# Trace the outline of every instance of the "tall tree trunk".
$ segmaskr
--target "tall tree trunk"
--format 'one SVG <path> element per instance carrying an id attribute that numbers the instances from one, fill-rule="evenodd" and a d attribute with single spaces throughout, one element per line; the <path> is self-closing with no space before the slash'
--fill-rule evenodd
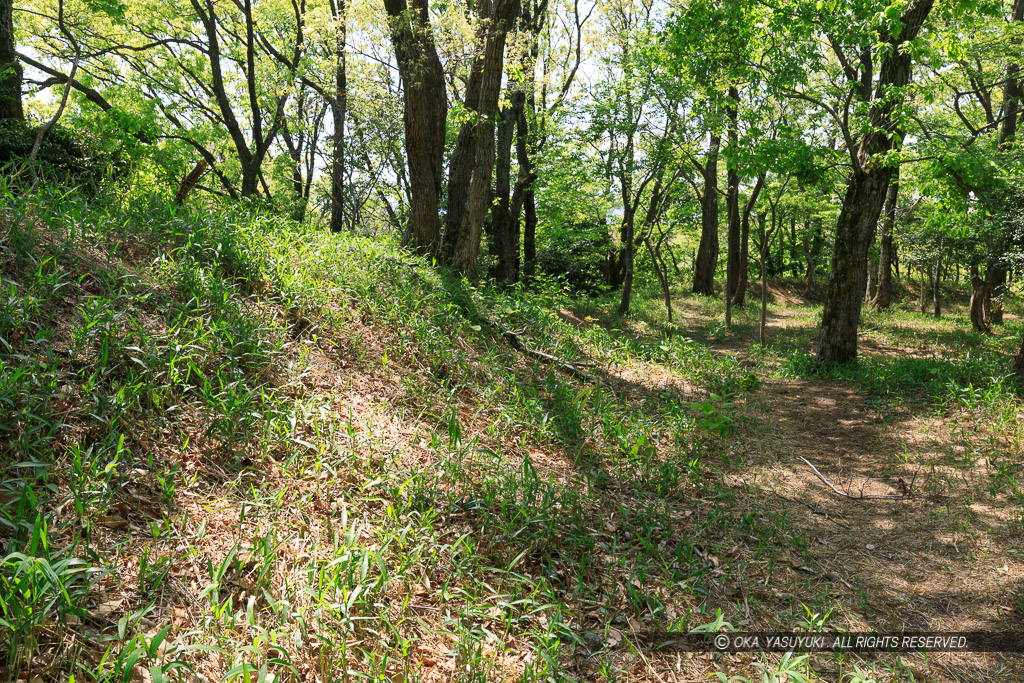
<path id="1" fill-rule="evenodd" d="M 941 272 L 941 251 L 942 243 L 940 239 L 940 251 L 936 258 L 934 269 L 933 288 L 933 295 L 934 315 L 937 319 L 941 317 L 941 296 L 940 292 Z"/>
<path id="2" fill-rule="evenodd" d="M 1021 107 L 1021 100 L 1024 94 L 1020 79 L 1020 67 L 1018 63 L 1011 62 L 1007 67 L 1006 78 L 1003 89 L 1003 100 L 1001 112 L 1003 118 L 999 128 L 998 149 L 1006 151 L 1014 147 Z M 1003 324 L 1003 300 L 1006 290 L 1006 271 L 999 261 L 1003 254 L 996 254 L 989 262 L 985 285 L 986 302 L 982 309 L 986 312 L 985 330 L 989 331 L 992 325 Z M 1017 24 L 1024 22 L 1024 0 L 1015 0 L 1010 21 Z M 1014 37 L 1010 43 L 1016 46 L 1021 44 L 1020 37 Z M 1005 250 L 1005 246 L 1000 245 L 1001 251 Z M 972 324 L 975 317 L 972 310 Z"/>
<path id="3" fill-rule="evenodd" d="M 838 219 L 830 275 L 826 288 L 824 308 L 819 342 L 818 359 L 821 364 L 840 364 L 855 359 L 857 352 L 857 332 L 866 283 L 866 262 L 876 223 L 882 208 L 889 179 L 886 170 L 878 167 L 869 172 L 857 171 L 851 180 Z"/>
<path id="4" fill-rule="evenodd" d="M 878 89 L 869 113 L 871 129 L 861 137 L 856 150 L 850 150 L 854 167 L 837 222 L 830 276 L 826 291 L 817 357 L 820 364 L 826 365 L 846 363 L 857 356 L 857 335 L 866 282 L 866 263 L 868 252 L 885 200 L 893 168 L 878 163 L 878 157 L 893 149 L 891 130 L 894 126 L 894 115 L 900 100 L 898 89 L 907 85 L 911 77 L 912 57 L 903 45 L 915 39 L 934 4 L 934 0 L 912 0 L 901 19 L 903 27 L 898 37 L 886 36 L 886 41 L 891 47 L 881 66 Z"/>
<path id="5" fill-rule="evenodd" d="M 21 95 L 22 75 L 22 67 L 16 55 L 15 48 L 15 37 L 13 21 L 13 0 L 0 0 L 0 120 L 7 119 L 24 119 Z"/>
<path id="6" fill-rule="evenodd" d="M 492 207 L 492 228 L 494 244 L 494 252 L 497 257 L 496 279 L 500 282 L 510 284 L 516 281 L 518 274 L 518 244 L 519 220 L 518 211 L 512 215 L 511 161 L 513 140 L 516 123 L 516 99 L 523 99 L 523 92 L 512 92 L 509 96 L 511 101 L 509 107 L 503 107 L 499 113 L 498 119 L 494 175 L 495 179 L 494 188 L 495 197 Z"/>
<path id="7" fill-rule="evenodd" d="M 1000 129 L 999 140 L 999 147 L 1005 149 L 1012 146 L 1015 140 L 1024 92 L 1020 78 L 1021 66 L 1017 63 L 1010 63 L 1007 68 L 1007 78 L 1004 84 L 1003 101 L 1003 118 Z M 1011 17 L 1011 21 L 1018 24 L 1024 22 L 1024 0 L 1015 0 Z M 1018 36 L 1012 39 L 1012 45 L 1020 45 L 1022 41 Z"/>
<path id="8" fill-rule="evenodd" d="M 717 133 L 712 133 L 704 173 L 704 188 L 701 198 L 702 231 L 696 259 L 692 292 L 700 294 L 713 295 L 714 289 L 714 277 L 719 255 L 718 222 L 717 172 L 719 151 L 721 139 Z"/>
<path id="9" fill-rule="evenodd" d="M 662 233 L 656 245 L 652 247 L 649 237 L 645 237 L 644 241 L 651 256 L 652 264 L 661 285 L 664 300 L 666 307 L 669 326 L 669 335 L 671 336 L 673 317 L 670 286 L 668 276 L 667 266 L 661 256 L 660 249 L 667 235 L 668 234 Z"/>
<path id="10" fill-rule="evenodd" d="M 727 215 L 727 244 L 725 297 L 725 322 L 727 326 L 731 325 L 731 309 L 734 292 L 737 290 L 739 278 L 741 227 L 741 219 L 739 201 L 739 185 L 740 181 L 736 156 L 738 143 L 738 117 L 739 95 L 737 86 L 730 86 L 728 92 L 729 103 L 727 107 L 728 123 L 728 140 L 730 152 L 728 156 L 726 201 Z"/>
<path id="11" fill-rule="evenodd" d="M 530 2 L 523 6 L 523 23 L 527 24 L 533 34 L 530 49 L 530 67 L 524 70 L 528 75 L 525 81 L 526 98 L 523 109 L 517 121 L 517 138 L 516 142 L 517 162 L 521 170 L 532 177 L 534 167 L 530 158 L 531 142 L 536 139 L 530 127 L 537 119 L 536 89 L 534 79 L 534 70 L 539 54 L 539 36 L 547 17 L 547 0 L 540 3 Z M 522 271 L 525 278 L 533 278 L 536 273 L 536 229 L 538 225 L 534 184 L 532 181 L 525 184 L 523 190 L 523 242 Z"/>
<path id="12" fill-rule="evenodd" d="M 899 167 L 895 167 L 887 193 L 881 224 L 881 232 L 879 250 L 877 287 L 872 304 L 876 309 L 886 309 L 891 306 L 893 297 L 892 284 L 893 242 L 896 212 L 899 190 Z"/>
<path id="13" fill-rule="evenodd" d="M 760 300 L 761 306 L 759 328 L 759 342 L 762 349 L 766 347 L 766 321 L 767 299 L 767 281 L 765 261 L 766 259 L 765 246 L 770 250 L 770 245 L 763 243 L 763 246 L 759 250 L 759 257 L 761 285 Z"/>
<path id="14" fill-rule="evenodd" d="M 798 276 L 798 265 L 797 260 L 793 258 L 793 251 L 796 247 L 797 243 L 796 234 L 796 213 L 790 213 L 790 249 L 786 255 L 790 270 L 790 275 L 794 278 Z"/>
<path id="15" fill-rule="evenodd" d="M 629 311 L 631 300 L 631 293 L 634 276 L 635 246 L 635 214 L 629 203 L 626 203 L 622 227 L 622 289 L 619 306 L 616 312 L 620 315 L 626 315 Z"/>
<path id="16" fill-rule="evenodd" d="M 58 25 L 62 34 L 67 38 L 74 48 L 75 53 L 71 69 L 68 76 L 68 81 L 64 88 L 58 107 L 50 119 L 37 130 L 33 146 L 28 157 L 29 168 L 34 183 L 36 179 L 35 163 L 40 152 L 44 138 L 59 120 L 65 109 L 72 87 L 82 56 L 82 49 L 80 44 L 75 38 L 65 23 L 65 5 L 64 0 L 58 0 Z"/>
<path id="17" fill-rule="evenodd" d="M 743 214 L 739 221 L 739 277 L 736 281 L 736 290 L 732 295 L 732 304 L 741 307 L 746 301 L 746 290 L 750 283 L 751 251 L 751 214 L 743 210 Z"/>
<path id="18" fill-rule="evenodd" d="M 767 173 L 762 172 L 758 176 L 749 196 L 743 207 L 741 218 L 740 253 L 737 284 L 733 299 L 734 305 L 741 306 L 745 304 L 745 295 L 748 287 L 749 267 L 750 218 L 760 193 L 763 188 Z"/>
<path id="19" fill-rule="evenodd" d="M 347 105 L 346 45 L 347 31 L 345 11 L 345 0 L 332 1 L 332 7 L 335 11 L 336 32 L 335 41 L 335 93 L 331 104 L 333 123 L 333 142 L 331 176 L 331 207 L 330 228 L 333 233 L 341 232 L 345 227 L 345 132 Z"/>
<path id="20" fill-rule="evenodd" d="M 410 202 L 407 235 L 410 246 L 419 253 L 435 254 L 440 246 L 439 204 L 442 190 L 446 122 L 448 109 L 444 71 L 436 50 L 430 25 L 428 0 L 412 0 L 411 9 L 405 0 L 384 0 L 390 23 L 390 34 L 405 92 L 403 116 L 406 152 L 410 183 Z"/>
<path id="21" fill-rule="evenodd" d="M 475 277 L 484 219 L 488 210 L 495 151 L 494 129 L 502 77 L 506 36 L 520 10 L 519 0 L 494 0 L 493 4 L 486 0 L 477 4 L 480 23 L 478 34 L 484 45 L 474 59 L 466 89 L 465 106 L 471 118 L 462 124 L 450 162 L 446 223 L 442 243 L 443 260 L 455 271 Z"/>
<path id="22" fill-rule="evenodd" d="M 774 257 L 775 258 L 771 258 L 771 251 L 768 252 L 773 264 L 771 275 L 778 277 L 784 277 L 785 273 L 785 257 L 786 251 L 785 236 L 785 232 L 780 229 L 780 233 L 778 243 L 779 245 Z"/>

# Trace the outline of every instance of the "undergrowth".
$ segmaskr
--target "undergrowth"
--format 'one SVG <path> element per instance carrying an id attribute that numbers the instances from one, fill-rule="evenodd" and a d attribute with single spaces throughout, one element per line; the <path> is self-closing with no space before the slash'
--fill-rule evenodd
<path id="1" fill-rule="evenodd" d="M 47 185 L 30 198 L 0 188 L 0 433 L 0 679 L 127 681 L 144 669 L 152 680 L 582 680 L 644 677 L 654 671 L 644 634 L 721 628 L 724 610 L 737 628 L 764 618 L 795 624 L 811 603 L 830 614 L 833 598 L 767 594 L 763 588 L 796 565 L 779 555 L 807 558 L 807 541 L 793 530 L 787 507 L 766 507 L 758 471 L 730 441 L 758 424 L 744 409 L 772 374 L 807 376 L 808 357 L 767 351 L 754 365 L 675 329 L 642 333 L 565 319 L 574 302 L 554 283 L 504 289 L 463 281 L 379 239 L 327 232 L 250 206 L 209 204 L 177 207 L 159 196 L 135 193 L 95 198 Z M 882 395 L 917 388 L 939 405 L 999 413 L 1009 431 L 1018 396 L 989 353 L 945 359 L 861 363 L 840 375 Z M 777 657 L 748 662 L 747 670 L 792 680 L 816 677 L 806 658 Z M 493 325 L 514 331 L 524 344 L 575 365 L 573 374 L 515 351 Z M 834 668 L 841 680 L 858 672 L 839 661 Z M 704 666 L 724 670 L 721 660 L 704 654 Z M 682 673 L 681 658 L 661 663 Z"/>
<path id="2" fill-rule="evenodd" d="M 580 635 L 610 629 L 614 619 L 646 620 L 660 628 L 694 626 L 714 585 L 707 547 L 669 532 L 687 499 L 718 492 L 721 478 L 705 462 L 728 422 L 728 396 L 737 390 L 732 363 L 681 337 L 645 343 L 601 329 L 568 326 L 554 314 L 564 296 L 556 287 L 511 291 L 473 287 L 378 241 L 316 230 L 252 208 L 210 206 L 178 208 L 150 194 L 96 200 L 52 186 L 29 200 L 5 188 L 0 247 L 0 359 L 2 543 L 0 679 L 13 680 L 36 671 L 53 678 L 123 681 L 144 667 L 155 681 L 190 674 L 242 680 L 371 677 L 416 680 L 432 667 L 451 665 L 454 680 L 484 680 L 514 672 L 525 681 L 565 677 L 568 652 L 606 647 Z M 567 361 L 592 363 L 596 374 L 643 359 L 664 364 L 715 393 L 711 411 L 697 412 L 681 394 L 576 382 L 550 366 L 529 364 L 466 312 L 481 311 Z M 724 501 L 701 525 L 707 545 L 723 537 L 731 512 Z M 665 606 L 680 589 L 695 599 L 683 613 Z"/>

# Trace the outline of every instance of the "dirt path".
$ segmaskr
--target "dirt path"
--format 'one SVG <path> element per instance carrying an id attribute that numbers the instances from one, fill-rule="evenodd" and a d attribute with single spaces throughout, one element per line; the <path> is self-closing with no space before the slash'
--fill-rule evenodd
<path id="1" fill-rule="evenodd" d="M 837 607 L 828 624 L 848 630 L 907 631 L 1020 631 L 1024 617 L 1024 559 L 1020 554 L 1023 538 L 1020 502 L 1007 495 L 990 495 L 993 472 L 981 459 L 965 454 L 971 443 L 952 438 L 949 425 L 936 417 L 920 417 L 907 410 L 888 415 L 869 405 L 861 392 L 839 381 L 771 380 L 750 401 L 745 413 L 758 427 L 741 431 L 739 447 L 747 459 L 747 469 L 764 468 L 763 488 L 777 491 L 765 502 L 785 509 L 793 526 L 800 563 L 810 568 L 801 601 L 827 595 Z M 1024 680 L 1024 663 L 1019 655 L 933 653 L 926 658 L 916 654 L 902 659 L 924 680 L 975 681 Z M 854 500 L 834 494 L 799 457 L 810 460 L 830 482 L 851 495 L 904 495 L 902 500 Z"/>

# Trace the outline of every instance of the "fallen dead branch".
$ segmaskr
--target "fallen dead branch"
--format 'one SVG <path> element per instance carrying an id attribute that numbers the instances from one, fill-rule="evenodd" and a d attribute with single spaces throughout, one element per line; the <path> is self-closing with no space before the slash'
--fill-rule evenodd
<path id="1" fill-rule="evenodd" d="M 833 518 L 832 513 L 821 510 L 799 499 L 791 499 L 776 492 L 774 492 L 776 496 L 790 503 L 798 503 L 808 508 L 814 515 L 818 515 L 823 517 L 827 520 L 845 529 L 851 529 L 851 527 L 843 522 Z"/>
<path id="2" fill-rule="evenodd" d="M 613 388 L 607 383 L 582 369 L 583 364 L 577 364 L 527 346 L 523 343 L 519 335 L 505 326 L 479 314 L 481 321 L 500 332 L 502 336 L 509 344 L 515 350 L 553 366 L 584 381 L 598 384 L 604 388 L 614 392 Z"/>
<path id="3" fill-rule="evenodd" d="M 469 319 L 498 331 L 505 340 L 514 350 L 557 368 L 577 378 L 590 383 L 595 383 L 615 394 L 615 389 L 611 385 L 597 377 L 585 371 L 583 367 L 593 367 L 593 364 L 583 363 L 575 363 L 532 348 L 524 344 L 518 333 L 478 312 L 471 310 L 466 306 L 455 300 L 456 304 Z M 416 268 L 416 264 L 394 259 L 388 259 L 397 264 L 408 268 L 415 278 L 423 284 L 427 284 Z"/>
<path id="4" fill-rule="evenodd" d="M 862 493 L 859 495 L 852 495 L 839 489 L 823 476 L 813 463 L 801 456 L 797 456 L 809 466 L 819 479 L 831 489 L 835 494 L 845 498 L 857 500 L 904 500 L 908 497 L 902 494 L 898 495 L 865 495 Z"/>

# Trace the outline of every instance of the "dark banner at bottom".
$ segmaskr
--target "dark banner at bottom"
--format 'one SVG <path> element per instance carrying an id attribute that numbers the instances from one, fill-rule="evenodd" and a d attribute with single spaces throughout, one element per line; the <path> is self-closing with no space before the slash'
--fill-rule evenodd
<path id="1" fill-rule="evenodd" d="M 888 633 L 854 632 L 821 633 L 763 632 L 669 633 L 647 633 L 643 640 L 655 650 L 706 652 L 908 652 L 916 651 L 933 652 L 989 652 L 1024 653 L 1024 632 L 902 632 Z"/>

